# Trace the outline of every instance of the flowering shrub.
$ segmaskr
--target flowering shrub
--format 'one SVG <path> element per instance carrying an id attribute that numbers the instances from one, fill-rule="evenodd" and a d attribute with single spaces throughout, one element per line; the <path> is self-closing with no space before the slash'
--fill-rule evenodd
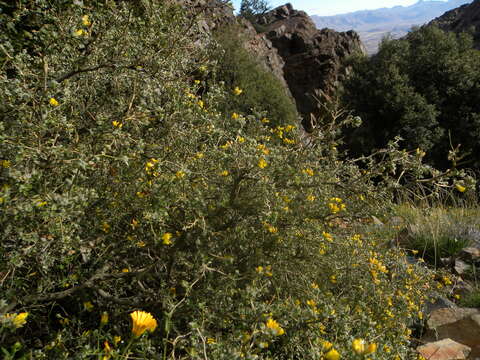
<path id="1" fill-rule="evenodd" d="M 311 136 L 307 144 L 293 124 L 270 125 L 268 113 L 222 112 L 228 100 L 223 86 L 211 82 L 207 92 L 198 91 L 203 84 L 190 74 L 215 71 L 215 59 L 205 50 L 210 39 L 195 32 L 195 22 L 179 8 L 159 0 L 147 2 L 77 2 L 59 5 L 38 1 L 33 9 L 20 2 L 13 15 L 2 15 L 10 32 L 2 32 L 0 127 L 0 233 L 1 315 L 0 346 L 7 356 L 19 355 L 37 359 L 82 358 L 96 356 L 106 359 L 142 358 L 199 359 L 235 359 L 350 358 L 366 356 L 379 359 L 407 358 L 410 335 L 409 324 L 419 318 L 430 287 L 431 275 L 424 269 L 408 264 L 402 251 L 385 247 L 386 240 L 364 232 L 365 218 L 387 211 L 393 188 L 399 188 L 393 169 L 401 164 L 403 173 L 429 175 L 418 157 L 392 148 L 382 151 L 382 160 L 364 159 L 362 169 L 353 161 L 341 161 L 330 132 L 353 121 L 349 116 Z M 32 15 L 41 17 L 30 29 L 23 20 Z M 231 88 L 238 98 L 248 90 Z M 133 334 L 127 314 L 132 313 Z"/>

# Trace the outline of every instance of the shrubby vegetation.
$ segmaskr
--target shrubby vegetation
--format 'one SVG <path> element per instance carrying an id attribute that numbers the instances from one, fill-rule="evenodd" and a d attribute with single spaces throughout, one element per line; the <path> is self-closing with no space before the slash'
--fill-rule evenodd
<path id="1" fill-rule="evenodd" d="M 363 119 L 363 126 L 348 135 L 349 148 L 352 154 L 368 153 L 376 148 L 382 147 L 397 136 L 402 136 L 401 146 L 409 151 L 418 148 L 426 152 L 426 159 L 437 167 L 446 168 L 452 164 L 447 160 L 449 151 L 461 145 L 460 150 L 466 155 L 455 165 L 480 169 L 478 154 L 480 150 L 478 138 L 480 134 L 480 69 L 478 65 L 480 58 L 480 52 L 472 48 L 471 36 L 464 34 L 458 36 L 453 33 L 447 33 L 435 27 L 422 27 L 411 32 L 405 38 L 398 40 L 384 39 L 378 53 L 370 58 L 362 57 L 353 60 L 353 75 L 345 85 L 344 98 L 348 107 Z"/>
<path id="2" fill-rule="evenodd" d="M 272 73 L 267 71 L 244 47 L 244 39 L 242 39 L 241 30 L 238 25 L 220 29 L 216 34 L 216 39 L 219 45 L 213 58 L 218 59 L 217 78 L 225 83 L 227 89 L 227 97 L 222 110 L 226 112 L 241 112 L 245 114 L 252 114 L 256 111 L 262 110 L 268 112 L 270 120 L 269 124 L 273 127 L 280 124 L 294 125 L 298 123 L 298 115 L 293 101 L 280 81 Z M 243 91 L 240 97 L 232 89 L 237 87 Z"/>
<path id="3" fill-rule="evenodd" d="M 20 2 L 12 14 L 2 14 L 0 69 L 0 183 L 0 346 L 3 358 L 68 359 L 154 359 L 332 359 L 347 358 L 406 359 L 411 353 L 409 324 L 422 317 L 422 303 L 448 280 L 441 279 L 432 286 L 432 275 L 425 267 L 408 264 L 402 250 L 387 247 L 385 239 L 367 231 L 370 215 L 382 216 L 389 208 L 393 192 L 402 176 L 439 180 L 418 154 L 399 151 L 394 144 L 362 160 L 361 170 L 355 160 L 340 162 L 335 140 L 338 129 L 356 122 L 348 115 L 337 117 L 303 141 L 289 118 L 280 116 L 257 100 L 255 112 L 240 107 L 253 89 L 239 76 L 226 77 L 224 84 L 206 80 L 223 73 L 209 49 L 212 39 L 200 36 L 189 16 L 168 1 L 122 2 L 85 0 L 76 2 Z M 35 26 L 25 28 L 26 20 L 36 18 Z M 240 109 L 231 109 L 233 93 Z"/>

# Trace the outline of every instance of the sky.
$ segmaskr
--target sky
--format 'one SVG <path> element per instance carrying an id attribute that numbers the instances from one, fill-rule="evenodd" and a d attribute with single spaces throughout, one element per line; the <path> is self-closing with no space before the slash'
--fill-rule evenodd
<path id="1" fill-rule="evenodd" d="M 310 15 L 315 15 L 326 16 L 368 9 L 375 9 L 385 7 L 392 7 L 398 5 L 408 6 L 417 2 L 419 0 L 269 0 L 269 4 L 274 7 L 290 2 L 295 9 L 305 11 Z M 241 0 L 233 0 L 234 7 L 238 10 L 239 9 Z"/>

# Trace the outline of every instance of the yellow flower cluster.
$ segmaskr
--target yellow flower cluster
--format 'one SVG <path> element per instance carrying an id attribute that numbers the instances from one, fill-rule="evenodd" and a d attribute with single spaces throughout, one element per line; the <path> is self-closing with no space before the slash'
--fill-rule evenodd
<path id="1" fill-rule="evenodd" d="M 372 279 L 375 284 L 380 284 L 380 280 L 378 277 L 378 272 L 384 273 L 388 273 L 388 270 L 384 264 L 375 257 L 377 255 L 374 253 L 372 253 L 372 257 L 369 258 L 370 272 Z"/>
<path id="2" fill-rule="evenodd" d="M 322 234 L 323 238 L 327 241 L 329 242 L 333 242 L 333 237 L 330 233 L 323 231 Z"/>
<path id="3" fill-rule="evenodd" d="M 27 312 L 23 312 L 18 314 L 16 313 L 9 313 L 5 314 L 1 317 L 3 321 L 10 322 L 15 328 L 19 328 L 23 327 L 26 323 L 26 318 L 28 317 L 29 313 Z"/>
<path id="4" fill-rule="evenodd" d="M 291 125 L 289 125 L 284 127 L 282 126 L 277 126 L 276 128 L 269 130 L 273 133 L 277 135 L 280 140 L 281 138 L 283 142 L 287 144 L 294 144 L 295 142 L 295 140 L 285 137 L 285 133 L 288 133 L 295 129 L 295 126 Z"/>
<path id="5" fill-rule="evenodd" d="M 240 96 L 238 95 L 242 94 L 243 90 L 242 89 L 241 90 L 238 86 L 234 88 L 233 92 L 235 96 Z"/>
<path id="6" fill-rule="evenodd" d="M 173 236 L 171 233 L 167 232 L 162 235 L 162 243 L 165 245 L 170 245 L 172 244 L 172 240 L 171 240 Z"/>
<path id="7" fill-rule="evenodd" d="M 151 158 L 145 165 L 145 169 L 146 173 L 150 175 L 157 176 L 158 174 L 155 170 L 156 165 L 158 162 L 158 160 L 154 158 Z"/>
<path id="8" fill-rule="evenodd" d="M 314 171 L 310 168 L 305 168 L 307 169 L 303 169 L 302 172 L 307 175 L 312 176 L 314 176 Z"/>
<path id="9" fill-rule="evenodd" d="M 345 210 L 346 209 L 346 205 L 344 204 L 342 199 L 337 197 L 332 197 L 334 198 L 331 198 L 328 204 L 328 206 L 332 214 L 335 214 Z"/>
<path id="10" fill-rule="evenodd" d="M 135 337 L 139 337 L 140 336 L 147 331 L 152 333 L 156 329 L 157 325 L 157 321 L 150 313 L 142 311 L 137 310 L 130 314 L 133 324 L 132 328 L 132 332 Z"/>
<path id="11" fill-rule="evenodd" d="M 377 348 L 377 344 L 375 343 L 371 343 L 367 345 L 363 339 L 357 338 L 352 341 L 352 347 L 355 353 L 363 355 L 366 355 L 371 354 L 376 352 Z"/>
<path id="12" fill-rule="evenodd" d="M 261 151 L 264 155 L 268 155 L 270 153 L 269 148 L 268 150 L 264 144 L 259 144 L 258 146 L 257 144 L 257 149 Z"/>
<path id="13" fill-rule="evenodd" d="M 265 324 L 267 328 L 268 329 L 274 334 L 272 335 L 278 336 L 283 335 L 285 332 L 283 328 L 281 327 L 279 323 L 272 318 L 269 318 Z"/>
<path id="14" fill-rule="evenodd" d="M 49 99 L 49 104 L 54 107 L 56 107 L 60 105 L 58 101 L 54 98 L 53 97 Z"/>
<path id="15" fill-rule="evenodd" d="M 261 266 L 256 267 L 255 270 L 257 273 L 265 275 L 269 277 L 273 276 L 272 269 L 271 270 L 271 265 L 269 265 L 265 267 Z"/>
<path id="16" fill-rule="evenodd" d="M 268 166 L 268 164 L 264 158 L 261 158 L 258 162 L 258 168 L 259 166 L 262 170 L 263 169 Z"/>
<path id="17" fill-rule="evenodd" d="M 275 227 L 265 222 L 264 225 L 267 231 L 273 234 L 278 232 L 278 229 Z"/>

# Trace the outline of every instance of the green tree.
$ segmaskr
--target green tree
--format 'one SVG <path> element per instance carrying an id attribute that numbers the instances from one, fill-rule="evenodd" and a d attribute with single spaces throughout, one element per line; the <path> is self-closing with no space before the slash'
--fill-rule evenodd
<path id="1" fill-rule="evenodd" d="M 255 18 L 257 15 L 261 15 L 272 9 L 267 0 L 242 0 L 240 7 L 240 15 L 249 20 L 255 23 Z"/>
<path id="2" fill-rule="evenodd" d="M 428 151 L 427 157 L 437 166 L 445 167 L 449 165 L 445 160 L 451 145 L 462 144 L 462 149 L 475 154 L 479 148 L 478 136 L 480 129 L 479 117 L 480 111 L 479 91 L 480 77 L 480 52 L 473 49 L 471 37 L 465 34 L 458 36 L 452 33 L 446 33 L 435 27 L 424 27 L 413 30 L 406 38 L 398 40 L 386 39 L 382 42 L 378 53 L 370 58 L 362 57 L 353 60 L 353 74 L 345 85 L 343 99 L 363 119 L 363 126 L 347 135 L 347 141 L 353 154 L 367 153 L 376 148 L 381 147 L 396 136 L 400 136 L 404 139 L 401 144 L 405 149 L 414 149 L 418 147 Z M 480 169 L 480 163 L 476 157 L 469 157 L 470 164 Z"/>

